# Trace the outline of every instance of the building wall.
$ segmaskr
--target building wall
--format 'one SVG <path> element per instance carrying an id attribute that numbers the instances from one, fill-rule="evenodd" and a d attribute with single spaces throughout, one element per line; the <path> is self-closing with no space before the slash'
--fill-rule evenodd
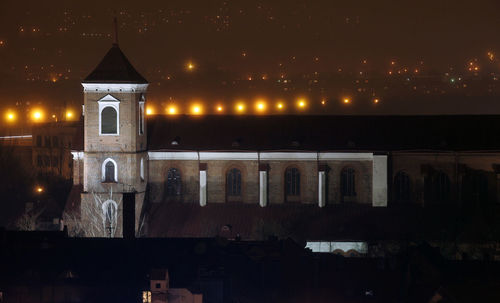
<path id="1" fill-rule="evenodd" d="M 314 161 L 285 161 L 274 161 L 260 162 L 260 164 L 268 164 L 268 198 L 270 204 L 297 203 L 314 204 L 318 203 L 318 163 Z M 202 162 L 207 164 L 207 203 L 231 203 L 226 196 L 226 173 L 233 168 L 241 170 L 242 180 L 242 194 L 240 203 L 259 203 L 259 162 L 251 160 L 216 160 Z M 158 203 L 169 199 L 165 194 L 168 170 L 173 167 L 180 171 L 182 182 L 182 196 L 177 200 L 187 203 L 199 203 L 199 162 L 191 160 L 149 160 L 149 178 L 151 201 Z M 372 161 L 328 161 L 323 163 L 329 167 L 327 182 L 328 204 L 341 204 L 340 183 L 342 168 L 350 167 L 355 169 L 355 176 L 356 196 L 352 203 L 372 204 L 372 172 L 373 168 Z M 296 201 L 285 201 L 285 170 L 292 167 L 299 169 L 300 173 L 300 198 Z"/>

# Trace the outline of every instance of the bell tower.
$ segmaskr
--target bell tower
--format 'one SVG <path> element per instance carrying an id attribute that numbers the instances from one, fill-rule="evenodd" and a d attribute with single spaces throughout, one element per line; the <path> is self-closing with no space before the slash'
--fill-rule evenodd
<path id="1" fill-rule="evenodd" d="M 82 82 L 84 93 L 84 123 L 83 192 L 81 198 L 81 206 L 82 222 L 94 220 L 93 215 L 87 213 L 85 208 L 93 208 L 92 203 L 96 204 L 99 199 L 102 203 L 103 221 L 110 219 L 103 229 L 104 236 L 123 236 L 123 194 L 133 193 L 135 197 L 134 215 L 136 232 L 145 194 L 147 175 L 147 132 L 144 115 L 144 108 L 148 83 L 135 69 L 121 50 L 115 37 L 115 42 L 98 65 Z M 98 206 L 97 213 L 101 210 Z"/>

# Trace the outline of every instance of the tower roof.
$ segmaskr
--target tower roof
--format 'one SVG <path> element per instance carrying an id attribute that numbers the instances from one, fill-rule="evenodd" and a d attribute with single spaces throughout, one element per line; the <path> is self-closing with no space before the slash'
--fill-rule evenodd
<path id="1" fill-rule="evenodd" d="M 114 44 L 94 70 L 83 80 L 83 83 L 121 83 L 144 84 L 148 83 L 146 79 L 138 73 L 126 57 L 119 47 L 117 43 Z"/>

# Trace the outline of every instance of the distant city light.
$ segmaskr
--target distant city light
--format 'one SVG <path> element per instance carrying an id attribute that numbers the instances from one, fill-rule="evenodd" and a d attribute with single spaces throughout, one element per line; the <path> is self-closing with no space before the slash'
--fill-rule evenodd
<path id="1" fill-rule="evenodd" d="M 189 61 L 186 65 L 186 69 L 189 71 L 193 71 L 195 69 L 195 65 L 194 63 L 190 61 L 190 63 Z"/>
<path id="2" fill-rule="evenodd" d="M 344 97 L 343 99 L 343 103 L 346 104 L 347 104 L 351 103 L 351 99 L 348 97 Z"/>
<path id="3" fill-rule="evenodd" d="M 265 101 L 261 100 L 259 100 L 258 102 L 257 100 L 256 106 L 255 104 L 256 109 L 258 112 L 262 112 L 266 110 L 266 105 Z"/>
<path id="4" fill-rule="evenodd" d="M 223 112 L 223 106 L 219 105 L 216 107 L 217 112 Z"/>
<path id="5" fill-rule="evenodd" d="M 202 106 L 198 104 L 196 104 L 191 107 L 191 113 L 194 115 L 198 115 L 202 114 Z"/>
<path id="6" fill-rule="evenodd" d="M 374 104 L 378 104 L 380 101 L 380 99 L 376 98 L 374 98 L 373 101 Z"/>
<path id="7" fill-rule="evenodd" d="M 307 104 L 306 100 L 302 98 L 297 101 L 297 106 L 301 109 L 305 108 Z"/>
<path id="8" fill-rule="evenodd" d="M 170 105 L 169 107 L 168 105 L 167 112 L 169 115 L 173 115 L 177 114 L 177 107 L 174 105 Z"/>
<path id="9" fill-rule="evenodd" d="M 11 122 L 15 121 L 16 117 L 15 113 L 11 111 L 8 111 L 6 114 L 6 120 L 9 122 Z"/>
<path id="10" fill-rule="evenodd" d="M 44 190 L 44 188 L 40 186 L 37 186 L 35 189 L 36 192 L 38 193 L 42 193 Z"/>
<path id="11" fill-rule="evenodd" d="M 240 113 L 243 113 L 245 110 L 245 104 L 243 103 L 237 103 L 236 106 L 236 111 Z"/>
<path id="12" fill-rule="evenodd" d="M 276 106 L 278 110 L 280 110 L 284 109 L 284 103 L 280 102 L 278 102 Z"/>
<path id="13" fill-rule="evenodd" d="M 33 121 L 38 122 L 42 120 L 43 116 L 43 114 L 41 110 L 34 110 L 32 113 L 32 119 Z"/>

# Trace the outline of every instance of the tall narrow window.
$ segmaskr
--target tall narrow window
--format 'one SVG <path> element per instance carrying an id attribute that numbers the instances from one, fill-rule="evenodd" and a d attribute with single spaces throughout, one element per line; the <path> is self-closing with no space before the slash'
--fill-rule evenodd
<path id="1" fill-rule="evenodd" d="M 177 197 L 181 196 L 181 176 L 179 170 L 175 168 L 170 168 L 168 171 L 167 177 L 166 192 L 167 197 Z"/>
<path id="2" fill-rule="evenodd" d="M 449 178 L 447 174 L 441 171 L 437 171 L 430 174 L 424 178 L 424 195 L 426 202 L 444 202 L 449 201 L 450 189 L 450 182 Z"/>
<path id="3" fill-rule="evenodd" d="M 116 134 L 118 133 L 117 112 L 115 108 L 110 106 L 109 106 L 102 109 L 101 114 L 101 134 Z"/>
<path id="4" fill-rule="evenodd" d="M 287 168 L 285 172 L 285 192 L 287 196 L 299 196 L 300 194 L 300 173 L 298 169 L 296 168 Z"/>
<path id="5" fill-rule="evenodd" d="M 228 197 L 235 196 L 241 196 L 241 172 L 239 169 L 233 168 L 228 171 L 226 178 L 226 193 Z"/>
<path id="6" fill-rule="evenodd" d="M 344 168 L 341 172 L 341 194 L 344 201 L 349 200 L 356 196 L 355 183 L 355 170 L 352 168 Z"/>
<path id="7" fill-rule="evenodd" d="M 402 171 L 401 171 L 396 174 L 394 182 L 395 196 L 395 201 L 400 202 L 409 202 L 410 200 L 410 179 L 408 174 Z"/>
<path id="8" fill-rule="evenodd" d="M 116 163 L 114 160 L 110 159 L 106 159 L 103 163 L 102 172 L 102 181 L 105 182 L 117 182 L 117 170 Z"/>

